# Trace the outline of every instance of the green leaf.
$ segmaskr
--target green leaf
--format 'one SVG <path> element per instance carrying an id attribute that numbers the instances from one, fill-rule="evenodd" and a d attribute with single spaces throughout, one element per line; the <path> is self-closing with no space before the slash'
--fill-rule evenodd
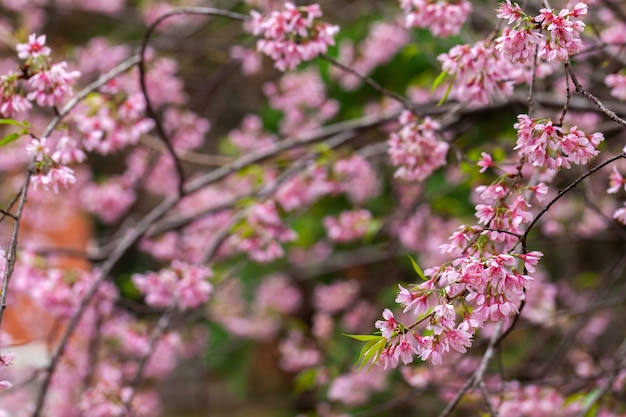
<path id="1" fill-rule="evenodd" d="M 317 376 L 317 371 L 314 367 L 303 371 L 298 374 L 295 379 L 294 388 L 295 393 L 302 393 L 310 390 L 314 388 Z"/>
<path id="2" fill-rule="evenodd" d="M 0 119 L 0 125 L 5 125 L 22 126 L 26 126 L 26 124 L 21 123 L 13 119 Z"/>
<path id="3" fill-rule="evenodd" d="M 450 83 L 444 95 L 437 104 L 437 106 L 441 106 L 447 99 L 451 91 L 452 87 L 452 83 Z"/>
<path id="4" fill-rule="evenodd" d="M 363 341 L 365 342 L 367 341 L 378 340 L 383 336 L 377 335 L 354 335 L 342 333 L 343 336 L 346 336 L 354 339 L 359 341 Z"/>
<path id="5" fill-rule="evenodd" d="M 431 93 L 435 91 L 437 87 L 441 84 L 447 75 L 447 73 L 446 71 L 442 71 L 435 80 L 432 87 L 431 92 Z"/>
<path id="6" fill-rule="evenodd" d="M 371 340 L 373 341 L 368 342 L 361 352 L 360 357 L 360 368 L 364 367 L 366 363 L 371 362 L 370 368 L 375 362 L 381 354 L 386 347 L 387 341 L 382 335 L 378 341 Z"/>
<path id="7" fill-rule="evenodd" d="M 596 415 L 598 410 L 598 405 L 597 403 L 600 398 L 602 394 L 602 389 L 596 389 L 587 394 L 583 401 L 582 410 L 588 410 L 584 417 L 592 417 Z"/>
<path id="8" fill-rule="evenodd" d="M 23 135 L 20 133 L 15 132 L 6 136 L 1 140 L 0 141 L 0 146 L 4 146 L 16 140 Z"/>
<path id="9" fill-rule="evenodd" d="M 409 258 L 412 264 L 414 270 L 422 280 L 426 281 L 427 279 L 424 273 L 417 263 L 411 256 L 407 255 Z"/>

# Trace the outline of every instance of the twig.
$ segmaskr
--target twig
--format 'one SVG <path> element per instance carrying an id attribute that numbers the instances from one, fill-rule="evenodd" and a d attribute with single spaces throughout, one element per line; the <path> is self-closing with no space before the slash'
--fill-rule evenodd
<path id="1" fill-rule="evenodd" d="M 59 114 L 54 117 L 48 125 L 41 136 L 42 137 L 48 137 L 61 121 L 78 103 L 84 99 L 91 93 L 111 80 L 120 74 L 128 70 L 138 63 L 141 57 L 137 54 L 130 57 L 93 82 L 89 84 L 78 93 L 60 110 Z"/>
<path id="2" fill-rule="evenodd" d="M 315 156 L 311 156 L 305 159 L 302 159 L 285 171 L 272 183 L 256 192 L 254 196 L 257 201 L 261 201 L 271 196 L 286 181 L 293 176 L 306 168 L 311 163 L 311 159 Z M 201 263 L 205 263 L 212 259 L 215 255 L 219 247 L 226 238 L 232 227 L 248 215 L 244 209 L 236 215 L 215 234 L 213 240 L 206 250 Z M 334 137 L 330 138 L 326 144 L 331 148 L 338 147 L 355 136 L 355 132 L 344 132 L 343 134 L 339 134 Z"/>
<path id="3" fill-rule="evenodd" d="M 419 115 L 414 105 L 409 100 L 397 93 L 391 91 L 385 88 L 371 78 L 362 74 L 346 65 L 343 64 L 326 54 L 321 54 L 320 57 L 335 66 L 349 73 L 358 77 L 380 93 L 397 101 L 405 108 L 412 111 L 414 114 Z"/>
<path id="4" fill-rule="evenodd" d="M 562 126 L 568 109 L 571 98 L 570 86 L 569 79 L 566 74 L 565 80 L 566 84 L 566 101 L 564 105 L 558 122 L 558 126 Z"/>
<path id="5" fill-rule="evenodd" d="M 569 61 L 565 63 L 565 67 L 577 91 L 584 96 L 590 101 L 594 103 L 598 108 L 612 120 L 626 127 L 626 120 L 621 118 L 614 112 L 606 107 L 599 99 L 589 92 L 584 89 L 579 82 L 573 70 Z"/>
<path id="6" fill-rule="evenodd" d="M 16 261 L 18 237 L 22 214 L 27 198 L 28 189 L 32 172 L 30 168 L 29 168 L 26 173 L 23 185 L 19 194 L 19 201 L 15 217 L 11 238 L 6 256 L 6 262 L 2 280 L 2 291 L 0 301 L 0 330 L 2 327 L 3 314 L 6 308 L 7 295 L 9 283 L 13 272 Z"/>
<path id="7" fill-rule="evenodd" d="M 35 409 L 32 415 L 34 417 L 40 417 L 42 412 L 52 378 L 61 358 L 64 353 L 70 339 L 77 327 L 84 313 L 97 292 L 100 286 L 107 278 L 112 269 L 126 252 L 145 232 L 151 224 L 162 216 L 181 198 L 177 196 L 172 196 L 161 203 L 145 216 L 134 228 L 130 228 L 127 233 L 100 268 L 97 278 L 86 292 L 77 310 L 71 318 L 62 336 L 60 343 L 51 358 L 50 363 L 46 369 L 45 375 L 38 391 L 37 396 Z"/>
<path id="8" fill-rule="evenodd" d="M 532 76 L 529 88 L 528 100 L 528 116 L 532 118 L 534 113 L 534 95 L 535 91 L 536 77 L 538 57 L 538 52 L 539 48 L 538 45 L 535 48 L 533 55 Z"/>
<path id="9" fill-rule="evenodd" d="M 124 406 L 131 416 L 135 414 L 132 409 L 132 402 L 136 394 L 136 389 L 141 382 L 148 362 L 156 350 L 157 343 L 169 326 L 174 315 L 174 310 L 170 309 L 166 313 L 162 315 L 157 324 L 150 337 L 147 349 L 144 355 L 140 359 L 134 376 L 128 385 L 132 390 L 130 395 L 123 401 Z"/>
<path id="10" fill-rule="evenodd" d="M 179 194 L 183 195 L 183 186 L 185 179 L 184 173 L 182 167 L 171 142 L 160 118 L 153 106 L 149 96 L 146 81 L 146 70 L 145 66 L 146 56 L 146 52 L 150 38 L 158 25 L 167 19 L 179 15 L 185 15 L 192 14 L 196 15 L 228 17 L 237 20 L 245 21 L 249 18 L 245 15 L 220 9 L 205 7 L 185 7 L 172 10 L 158 17 L 147 29 L 144 35 L 139 55 L 140 59 L 138 64 L 141 90 L 145 100 L 146 106 L 146 113 L 155 123 L 156 132 L 166 147 L 172 159 L 178 175 L 178 190 Z"/>
<path id="11" fill-rule="evenodd" d="M 488 346 L 483 356 L 479 366 L 472 376 L 471 376 L 448 404 L 444 410 L 440 413 L 438 417 L 447 417 L 456 407 L 464 395 L 482 381 L 483 376 L 489 362 L 494 355 L 496 343 L 499 338 L 500 333 L 502 329 L 502 322 L 498 322 L 492 335 Z"/>
<path id="12" fill-rule="evenodd" d="M 530 232 L 542 216 L 559 200 L 568 192 L 575 187 L 581 182 L 594 173 L 606 166 L 618 160 L 626 157 L 626 153 L 623 153 L 612 157 L 586 172 L 570 184 L 565 188 L 559 191 L 557 195 L 543 208 L 528 226 L 522 238 L 522 242 L 525 243 Z"/>
<path id="13" fill-rule="evenodd" d="M 483 380 L 479 380 L 477 384 L 479 389 L 480 390 L 482 394 L 486 404 L 492 417 L 496 417 L 498 416 L 498 412 L 493 403 Z"/>

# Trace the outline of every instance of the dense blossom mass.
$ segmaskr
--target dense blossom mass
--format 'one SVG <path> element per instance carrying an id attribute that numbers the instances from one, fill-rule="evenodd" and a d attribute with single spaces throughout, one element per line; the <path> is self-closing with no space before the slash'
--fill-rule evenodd
<path id="1" fill-rule="evenodd" d="M 275 67 L 282 71 L 295 68 L 303 61 L 311 60 L 320 54 L 326 53 L 328 47 L 335 44 L 334 38 L 339 30 L 338 26 L 325 23 L 318 20 L 323 14 L 318 4 L 298 7 L 286 1 L 283 11 L 274 11 L 265 16 L 255 11 L 251 13 L 252 17 L 250 28 L 253 34 L 262 36 L 262 39 L 258 40 L 257 47 L 258 51 L 272 58 L 275 62 Z"/>
<path id="2" fill-rule="evenodd" d="M 439 123 L 427 116 L 420 124 L 413 113 L 405 111 L 400 118 L 401 129 L 397 132 L 392 133 L 389 140 L 389 154 L 392 162 L 397 168 L 395 176 L 401 179 L 412 181 L 420 181 L 425 179 L 429 176 L 438 168 L 445 165 L 448 148 L 448 144 L 437 137 L 439 128 Z"/>
<path id="3" fill-rule="evenodd" d="M 435 36 L 444 37 L 458 34 L 462 26 L 465 22 L 472 10 L 471 3 L 466 0 L 400 0 L 400 4 L 405 16 L 405 22 L 407 27 L 417 27 L 428 28 Z"/>
<path id="4" fill-rule="evenodd" d="M 330 417 L 372 414 L 624 417 L 625 372 L 621 320 L 624 304 L 623 251 L 626 199 L 624 128 L 626 18 L 617 3 L 594 1 L 471 2 L 467 0 L 382 0 L 375 2 L 329 2 L 324 14 L 318 4 L 264 0 L 233 1 L 228 10 L 204 7 L 199 0 L 147 1 L 8 0 L 0 3 L 0 173 L 3 183 L 0 206 L 0 417 L 158 417 L 188 397 L 213 398 L 214 384 L 196 384 L 208 378 L 249 398 L 258 414 Z M 184 359 L 186 376 L 171 396 L 169 377 Z M 265 403 L 262 398 L 283 398 L 288 391 L 294 401 Z M 264 56 L 272 59 L 275 70 L 264 68 Z"/>
<path id="5" fill-rule="evenodd" d="M 511 29 L 507 28 L 504 34 L 496 40 L 498 50 L 502 51 L 504 55 L 515 62 L 525 63 L 530 61 L 534 55 L 535 48 L 539 49 L 536 56 L 549 62 L 556 61 L 561 62 L 565 61 L 571 56 L 579 52 L 583 45 L 580 36 L 586 26 L 582 20 L 587 14 L 587 4 L 582 2 L 577 3 L 572 9 L 563 9 L 559 11 L 549 8 L 542 8 L 536 16 L 527 15 L 516 2 L 512 4 L 509 0 L 500 4 L 497 13 L 498 18 L 507 20 L 508 25 L 513 25 Z"/>

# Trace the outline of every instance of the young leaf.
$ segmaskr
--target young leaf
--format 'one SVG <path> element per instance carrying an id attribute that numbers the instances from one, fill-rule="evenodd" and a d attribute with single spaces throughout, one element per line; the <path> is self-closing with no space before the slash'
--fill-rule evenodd
<path id="1" fill-rule="evenodd" d="M 446 71 L 442 71 L 438 76 L 434 82 L 431 91 L 431 93 L 435 91 L 437 87 L 441 84 L 447 75 L 447 73 Z"/>
<path id="2" fill-rule="evenodd" d="M 425 281 L 427 280 L 424 273 L 415 260 L 410 256 L 408 256 L 412 264 L 413 268 L 420 278 Z"/>
<path id="3" fill-rule="evenodd" d="M 355 340 L 367 342 L 373 340 L 378 340 L 383 336 L 377 335 L 355 335 L 347 334 L 343 334 L 341 335 L 346 336 L 355 339 Z"/>
<path id="4" fill-rule="evenodd" d="M 1 140 L 0 141 L 0 146 L 4 146 L 18 139 L 21 135 L 20 133 L 15 132 L 6 136 Z"/>
<path id="5" fill-rule="evenodd" d="M 20 126 L 20 127 L 24 125 L 25 127 L 26 125 L 27 124 L 23 124 L 13 119 L 0 119 L 0 125 L 7 125 Z"/>
<path id="6" fill-rule="evenodd" d="M 360 362 L 361 360 L 360 368 L 364 367 L 366 363 L 371 362 L 370 367 L 373 366 L 377 359 L 378 359 L 385 348 L 387 343 L 387 341 L 384 337 L 380 336 L 380 339 L 377 341 L 372 340 L 365 346 L 360 355 Z"/>
<path id="7" fill-rule="evenodd" d="M 441 106 L 447 99 L 451 91 L 452 87 L 452 83 L 450 83 L 444 95 L 437 104 L 437 106 Z"/>

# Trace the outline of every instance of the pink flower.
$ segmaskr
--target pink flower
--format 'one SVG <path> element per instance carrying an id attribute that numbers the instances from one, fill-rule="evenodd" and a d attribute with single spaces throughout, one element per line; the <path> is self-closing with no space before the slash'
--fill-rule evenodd
<path id="1" fill-rule="evenodd" d="M 400 336 L 395 349 L 394 354 L 399 362 L 400 361 L 406 365 L 414 361 L 413 355 L 417 355 L 418 351 L 414 345 L 407 340 L 407 334 Z"/>
<path id="2" fill-rule="evenodd" d="M 403 312 L 408 312 L 412 310 L 416 316 L 419 316 L 426 313 L 429 307 L 428 298 L 430 294 L 426 291 L 418 290 L 411 291 L 399 285 L 400 290 L 394 302 L 401 304 L 404 308 Z"/>
<path id="3" fill-rule="evenodd" d="M 385 320 L 379 320 L 375 322 L 375 327 L 381 331 L 383 337 L 389 339 L 393 336 L 398 325 L 391 310 L 385 309 L 382 315 Z"/>
<path id="4" fill-rule="evenodd" d="M 618 192 L 623 185 L 626 190 L 626 181 L 623 177 L 619 172 L 615 166 L 613 166 L 613 170 L 609 177 L 609 187 L 606 193 L 613 194 Z"/>
<path id="5" fill-rule="evenodd" d="M 526 115 L 520 114 L 514 127 L 517 131 L 517 144 L 515 148 L 522 157 L 526 157 L 534 166 L 555 169 L 563 167 L 569 168 L 571 163 L 579 165 L 586 164 L 598 154 L 597 146 L 604 140 L 602 133 L 597 132 L 587 136 L 575 126 L 567 130 L 559 126 L 554 126 L 550 119 L 531 119 Z"/>
<path id="6" fill-rule="evenodd" d="M 361 238 L 366 234 L 373 222 L 371 214 L 368 210 L 361 209 L 349 211 L 343 211 L 338 217 L 328 216 L 324 218 L 323 223 L 327 231 L 328 236 L 332 241 L 341 243 L 348 242 Z"/>
<path id="7" fill-rule="evenodd" d="M 273 261 L 284 256 L 284 251 L 280 243 L 286 243 L 295 240 L 297 236 L 295 232 L 282 222 L 274 202 L 270 201 L 265 203 L 259 203 L 251 207 L 247 221 L 247 225 L 242 225 L 231 237 L 231 244 L 240 252 L 247 253 L 250 258 L 258 262 L 264 263 Z"/>
<path id="8" fill-rule="evenodd" d="M 134 274 L 131 279 L 139 291 L 144 294 L 146 303 L 154 307 L 166 307 L 175 306 L 181 310 L 186 310 L 196 308 L 207 301 L 213 289 L 210 283 L 205 279 L 213 275 L 211 269 L 203 266 L 189 264 L 174 260 L 170 269 L 164 269 L 159 272 L 150 272 L 146 274 Z"/>
<path id="9" fill-rule="evenodd" d="M 446 329 L 443 334 L 445 338 L 445 342 L 453 349 L 461 353 L 466 353 L 466 348 L 471 346 L 471 340 L 472 336 L 469 332 L 459 329 Z"/>
<path id="10" fill-rule="evenodd" d="M 49 47 L 45 46 L 46 40 L 46 35 L 42 35 L 38 36 L 35 34 L 30 34 L 28 40 L 27 44 L 17 44 L 16 48 L 18 53 L 18 58 L 25 60 L 31 58 L 36 58 L 42 56 L 49 56 L 51 51 Z"/>
<path id="11" fill-rule="evenodd" d="M 497 9 L 497 17 L 503 19 L 508 19 L 508 25 L 513 24 L 517 25 L 525 15 L 521 8 L 517 3 L 511 4 L 510 0 L 506 0 L 506 2 L 500 3 Z"/>
<path id="12" fill-rule="evenodd" d="M 400 4 L 405 16 L 406 27 L 418 27 L 427 28 L 431 31 L 433 35 L 440 37 L 446 37 L 457 34 L 470 13 L 472 9 L 470 2 L 466 0 L 456 0 L 452 1 L 448 0 L 401 0 Z"/>
<path id="13" fill-rule="evenodd" d="M 491 101 L 492 97 L 499 95 L 505 97 L 511 95 L 513 91 L 514 81 L 512 74 L 520 69 L 502 56 L 501 52 L 496 48 L 496 42 L 479 41 L 471 45 L 456 45 L 448 53 L 440 54 L 437 58 L 441 63 L 443 71 L 455 78 L 450 96 L 462 102 L 468 103 L 485 104 Z"/>
<path id="14" fill-rule="evenodd" d="M 105 223 L 110 224 L 120 219 L 122 215 L 126 212 L 135 201 L 136 197 L 135 193 L 132 187 L 125 183 L 124 179 L 120 177 L 113 177 L 100 184 L 87 184 L 83 189 L 80 195 L 80 199 L 85 209 L 98 215 Z"/>
<path id="15" fill-rule="evenodd" d="M 313 295 L 315 308 L 320 311 L 333 314 L 353 305 L 358 295 L 360 288 L 357 282 L 352 280 L 345 281 L 337 281 L 327 285 L 319 284 L 316 286 Z"/>
<path id="16" fill-rule="evenodd" d="M 321 10 L 317 4 L 304 7 L 296 7 L 292 3 L 286 2 L 282 11 L 274 11 L 266 17 L 255 11 L 251 12 L 250 28 L 253 34 L 263 36 L 257 43 L 257 50 L 274 59 L 276 68 L 282 71 L 293 69 L 302 61 L 308 61 L 327 51 L 327 47 L 334 44 L 334 36 L 339 30 L 338 26 L 330 25 L 316 19 L 322 16 Z"/>
<path id="17" fill-rule="evenodd" d="M 482 152 L 479 160 L 476 164 L 482 169 L 478 172 L 483 173 L 489 168 L 496 167 L 496 165 L 493 160 L 490 154 L 486 153 L 487 152 Z"/>
<path id="18" fill-rule="evenodd" d="M 606 76 L 605 81 L 606 85 L 611 88 L 611 95 L 621 100 L 626 100 L 626 75 L 618 73 L 616 74 L 610 74 Z"/>
<path id="19" fill-rule="evenodd" d="M 616 210 L 613 215 L 613 218 L 623 224 L 626 224 L 626 203 L 624 203 L 622 207 Z"/>
<path id="20" fill-rule="evenodd" d="M 27 96 L 28 100 L 36 101 L 39 106 L 46 107 L 51 107 L 57 105 L 61 105 L 64 98 L 72 93 L 72 84 L 81 74 L 77 71 L 67 71 L 67 62 L 61 62 L 51 66 L 48 70 L 43 70 L 36 73 L 27 81 L 33 90 Z"/>
<path id="21" fill-rule="evenodd" d="M 59 187 L 61 185 L 66 188 L 67 188 L 69 184 L 74 184 L 76 181 L 73 170 L 66 166 L 58 165 L 60 166 L 52 166 L 47 169 L 47 173 L 40 171 L 31 176 L 31 183 L 36 190 L 40 187 L 44 190 L 52 189 L 56 193 L 58 193 Z"/>
<path id="22" fill-rule="evenodd" d="M 422 181 L 432 174 L 435 170 L 446 164 L 446 157 L 449 145 L 436 137 L 439 124 L 427 116 L 422 123 L 418 124 L 414 118 L 406 111 L 400 118 L 402 126 L 400 131 L 391 134 L 389 141 L 389 154 L 393 165 L 398 167 L 395 173 L 395 177 L 411 181 Z"/>

